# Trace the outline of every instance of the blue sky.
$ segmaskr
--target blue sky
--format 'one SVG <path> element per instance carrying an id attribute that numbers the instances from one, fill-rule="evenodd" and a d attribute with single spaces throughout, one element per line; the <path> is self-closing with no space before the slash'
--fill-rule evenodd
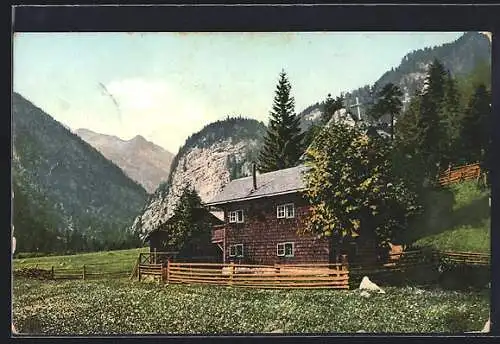
<path id="1" fill-rule="evenodd" d="M 323 100 L 327 94 L 337 95 L 374 82 L 388 69 L 398 66 L 405 54 L 413 50 L 450 42 L 461 36 L 463 32 L 384 32 L 313 32 L 309 33 L 16 33 L 14 37 L 13 65 L 13 88 L 56 119 L 72 129 L 85 128 L 126 139 L 139 135 L 175 153 L 189 135 L 211 122 L 229 115 L 241 115 L 267 122 L 279 73 L 283 68 L 287 72 L 295 99 L 297 113 L 313 103 Z"/>

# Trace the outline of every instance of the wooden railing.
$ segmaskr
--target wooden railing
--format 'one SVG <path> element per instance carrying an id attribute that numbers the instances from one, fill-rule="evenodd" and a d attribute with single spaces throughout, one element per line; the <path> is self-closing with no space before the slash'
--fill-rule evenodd
<path id="1" fill-rule="evenodd" d="M 221 226 L 214 226 L 212 230 L 212 243 L 218 243 L 223 242 L 224 236 L 224 227 L 223 225 Z"/>
<path id="2" fill-rule="evenodd" d="M 167 260 L 171 258 L 176 256 L 179 252 L 146 252 L 144 253 L 140 253 L 139 255 L 138 264 L 154 264 L 161 263 L 166 264 Z"/>
<path id="3" fill-rule="evenodd" d="M 91 279 L 118 278 L 128 276 L 130 272 L 130 267 L 122 264 L 111 264 L 103 263 L 101 264 L 93 264 L 71 267 L 61 267 L 42 264 L 40 265 L 36 264 L 32 266 L 25 266 L 21 268 L 14 269 L 13 274 L 17 276 L 32 278 L 59 280 L 70 280 L 79 279 L 86 280 Z"/>
<path id="4" fill-rule="evenodd" d="M 469 265 L 480 265 L 485 266 L 490 265 L 491 261 L 491 255 L 483 253 L 463 252 L 457 252 L 443 251 L 438 253 L 441 261 L 447 263 L 445 262 L 451 263 Z"/>
<path id="5" fill-rule="evenodd" d="M 314 289 L 318 288 L 349 289 L 349 273 L 346 267 L 340 264 L 318 264 L 282 265 L 259 265 L 202 263 L 176 263 L 168 263 L 165 275 L 168 283 L 204 284 L 254 288 L 279 289 L 301 288 Z"/>
<path id="6" fill-rule="evenodd" d="M 159 263 L 161 264 L 139 264 L 138 269 L 138 278 L 140 282 L 142 278 L 142 277 L 146 275 L 147 276 L 152 276 L 158 278 L 158 279 L 163 281 L 163 264 Z"/>
<path id="7" fill-rule="evenodd" d="M 481 171 L 479 163 L 473 163 L 475 164 L 470 164 L 453 168 L 449 168 L 445 171 L 440 174 L 439 181 L 440 185 L 445 186 L 450 184 L 457 183 L 463 181 L 477 179 L 481 176 Z"/>

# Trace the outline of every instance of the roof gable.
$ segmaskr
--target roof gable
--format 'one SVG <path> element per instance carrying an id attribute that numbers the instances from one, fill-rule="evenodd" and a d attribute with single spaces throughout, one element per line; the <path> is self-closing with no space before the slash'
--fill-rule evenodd
<path id="1" fill-rule="evenodd" d="M 270 196 L 282 194 L 298 192 L 304 189 L 305 185 L 303 179 L 303 174 L 308 168 L 303 165 L 294 167 L 256 175 L 257 185 L 257 189 L 253 190 L 253 183 L 252 176 L 233 180 L 225 186 L 223 190 L 207 203 L 207 205 L 214 205 L 227 203 Z"/>

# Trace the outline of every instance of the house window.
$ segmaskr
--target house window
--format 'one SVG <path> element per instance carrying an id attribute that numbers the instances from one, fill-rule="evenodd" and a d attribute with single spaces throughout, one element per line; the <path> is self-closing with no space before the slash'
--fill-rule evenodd
<path id="1" fill-rule="evenodd" d="M 230 251 L 229 256 L 232 257 L 240 258 L 243 257 L 243 244 L 237 244 L 235 245 L 231 245 L 230 247 Z"/>
<path id="2" fill-rule="evenodd" d="M 289 257 L 293 257 L 294 255 L 294 243 L 292 242 L 288 242 L 286 243 L 278 243 L 277 246 L 277 256 Z"/>
<path id="3" fill-rule="evenodd" d="M 235 211 L 230 211 L 229 214 L 229 222 L 232 223 L 244 223 L 243 210 L 237 210 Z"/>
<path id="4" fill-rule="evenodd" d="M 294 216 L 294 204 L 292 203 L 288 204 L 286 204 L 277 206 L 277 218 L 293 218 Z"/>

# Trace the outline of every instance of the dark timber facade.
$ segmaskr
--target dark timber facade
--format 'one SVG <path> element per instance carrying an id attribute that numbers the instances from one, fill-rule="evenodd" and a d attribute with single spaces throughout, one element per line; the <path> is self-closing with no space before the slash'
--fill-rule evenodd
<path id="1" fill-rule="evenodd" d="M 354 241 L 344 242 L 330 238 L 320 237 L 310 233 L 301 234 L 306 224 L 306 219 L 311 207 L 303 196 L 304 186 L 302 176 L 306 169 L 303 165 L 256 176 L 255 169 L 253 176 L 231 181 L 214 199 L 210 201 L 207 205 L 224 211 L 224 223 L 214 226 L 212 233 L 212 242 L 218 245 L 222 251 L 223 261 L 252 264 L 283 264 L 340 262 L 347 257 L 352 263 L 360 253 L 376 258 L 375 247 L 375 241 L 366 234 L 363 238 L 359 237 Z"/>

